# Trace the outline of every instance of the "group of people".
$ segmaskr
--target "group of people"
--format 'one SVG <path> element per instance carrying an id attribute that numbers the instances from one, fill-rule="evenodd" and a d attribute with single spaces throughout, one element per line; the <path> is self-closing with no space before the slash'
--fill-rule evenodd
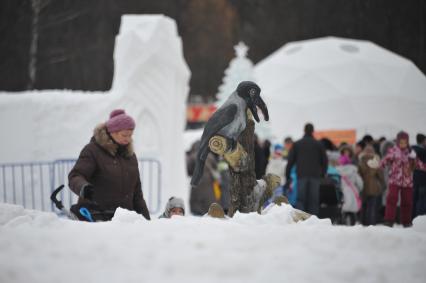
<path id="1" fill-rule="evenodd" d="M 399 199 L 400 223 L 405 227 L 412 226 L 412 219 L 418 215 L 426 214 L 426 137 L 422 134 L 417 134 L 417 144 L 410 147 L 408 134 L 402 131 L 398 133 L 394 141 L 390 141 L 383 138 L 376 141 L 368 134 L 355 145 L 349 145 L 344 143 L 337 147 L 328 139 L 316 140 L 313 135 L 314 129 L 313 124 L 305 124 L 304 137 L 293 144 L 291 138 L 286 138 L 284 148 L 280 145 L 275 145 L 273 154 L 265 173 L 273 173 L 281 176 L 283 183 L 282 187 L 277 189 L 288 197 L 289 201 L 297 208 L 320 217 L 320 186 L 330 180 L 334 181 L 341 195 L 341 220 L 349 219 L 344 223 L 353 224 L 358 220 L 365 225 L 374 225 L 381 220 L 385 225 L 393 226 L 397 218 L 397 205 Z M 380 213 L 384 206 L 384 216 Z"/>
<path id="2" fill-rule="evenodd" d="M 375 142 L 371 136 L 366 136 L 354 146 L 343 144 L 337 149 L 329 140 L 325 139 L 319 141 L 314 138 L 314 126 L 309 123 L 305 125 L 303 138 L 295 142 L 288 136 L 282 145 L 261 144 L 256 140 L 255 148 L 256 172 L 258 179 L 265 174 L 271 173 L 281 177 L 281 186 L 275 191 L 287 196 L 290 203 L 299 209 L 318 216 L 320 209 L 320 184 L 326 176 L 337 176 L 343 196 L 343 212 L 354 214 L 354 222 L 357 215 L 361 214 L 362 224 L 373 225 L 377 223 L 383 196 L 385 196 L 385 206 L 384 221 L 386 225 L 392 226 L 396 218 L 397 205 L 400 194 L 400 223 L 404 226 L 410 226 L 414 217 L 421 214 L 426 214 L 426 137 L 421 134 L 417 134 L 417 145 L 410 147 L 408 133 L 399 132 L 394 142 L 381 139 Z M 150 221 L 150 215 L 142 191 L 137 159 L 133 149 L 132 136 L 136 125 L 134 120 L 120 108 L 111 112 L 109 119 L 95 128 L 93 136 L 88 144 L 83 148 L 75 165 L 69 174 L 69 188 L 80 197 L 77 204 L 71 206 L 71 210 L 80 220 L 87 220 L 81 213 L 82 206 L 91 210 L 93 219 L 102 221 L 111 219 L 116 208 L 120 207 L 135 211 Z M 204 173 L 200 185 L 192 189 L 190 195 L 190 212 L 194 215 L 205 215 L 212 203 L 220 203 L 226 212 L 230 205 L 229 182 L 229 172 L 226 162 L 211 154 L 206 163 Z M 169 218 L 174 215 L 185 215 L 185 207 L 182 198 L 170 197 L 161 218 Z M 197 149 L 199 145 L 195 143 L 187 154 L 187 162 L 188 176 L 192 173 Z"/>

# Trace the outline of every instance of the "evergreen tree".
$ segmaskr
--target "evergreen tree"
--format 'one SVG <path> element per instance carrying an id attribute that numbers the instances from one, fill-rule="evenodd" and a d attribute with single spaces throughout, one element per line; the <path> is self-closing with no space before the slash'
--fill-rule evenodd
<path id="1" fill-rule="evenodd" d="M 251 60 L 247 58 L 247 52 L 249 48 L 243 42 L 239 42 L 234 48 L 236 56 L 230 62 L 229 67 L 225 71 L 224 77 L 222 83 L 219 87 L 219 90 L 216 96 L 217 100 L 216 102 L 216 106 L 219 107 L 224 103 L 237 87 L 241 81 L 254 81 L 253 68 L 253 64 Z M 271 139 L 271 132 L 269 123 L 261 120 L 260 124 L 256 124 L 255 132 L 261 140 L 267 139 Z"/>
<path id="2" fill-rule="evenodd" d="M 223 104 L 237 87 L 240 82 L 248 80 L 253 81 L 253 64 L 250 59 L 247 58 L 247 54 L 248 48 L 243 42 L 239 42 L 234 48 L 236 56 L 231 60 L 229 65 L 225 72 L 224 77 L 222 83 L 219 87 L 219 90 L 216 96 L 217 100 L 216 102 L 216 106 L 219 107 Z"/>

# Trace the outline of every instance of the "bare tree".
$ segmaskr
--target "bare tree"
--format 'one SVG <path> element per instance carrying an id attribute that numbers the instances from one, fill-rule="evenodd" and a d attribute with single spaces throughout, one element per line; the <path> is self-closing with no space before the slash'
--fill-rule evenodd
<path id="1" fill-rule="evenodd" d="M 37 55 L 38 51 L 39 29 L 39 25 L 40 27 L 39 20 L 41 11 L 50 3 L 50 0 L 31 0 L 32 13 L 31 38 L 29 53 L 29 62 L 28 66 L 29 80 L 27 86 L 27 90 L 33 89 L 36 81 L 37 69 Z"/>

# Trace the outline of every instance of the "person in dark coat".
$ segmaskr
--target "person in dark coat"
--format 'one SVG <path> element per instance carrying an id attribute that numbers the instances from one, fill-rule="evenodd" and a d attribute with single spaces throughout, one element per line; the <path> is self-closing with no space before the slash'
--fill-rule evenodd
<path id="1" fill-rule="evenodd" d="M 298 181 L 298 193 L 296 207 L 309 213 L 318 216 L 319 212 L 319 189 L 321 177 L 324 177 L 327 171 L 328 161 L 325 150 L 321 143 L 313 137 L 314 128 L 312 124 L 309 123 L 305 125 L 304 132 L 305 134 L 303 138 L 294 143 L 288 157 L 288 163 L 286 169 L 286 180 L 291 180 L 290 175 L 292 167 L 296 165 L 296 169 Z M 286 182 L 286 186 L 289 186 L 290 182 Z"/>
<path id="2" fill-rule="evenodd" d="M 190 210 L 192 214 L 197 216 L 201 216 L 207 213 L 211 204 L 218 201 L 215 196 L 214 187 L 215 182 L 217 182 L 219 174 L 217 168 L 217 162 L 215 156 L 211 153 L 209 153 L 206 160 L 204 169 L 203 174 L 198 185 L 191 188 L 190 197 Z M 190 150 L 187 154 L 187 172 L 189 176 L 192 176 L 195 168 L 196 158 L 200 143 L 200 141 L 196 141 L 192 146 Z"/>
<path id="3" fill-rule="evenodd" d="M 264 176 L 266 171 L 267 161 L 265 154 L 264 148 L 261 146 L 258 138 L 256 134 L 254 137 L 254 151 L 255 165 L 255 169 L 256 179 L 260 179 Z"/>
<path id="4" fill-rule="evenodd" d="M 324 137 L 325 138 L 321 138 L 319 141 L 322 145 L 326 151 L 327 152 L 336 152 L 338 149 L 334 143 L 328 138 Z"/>
<path id="5" fill-rule="evenodd" d="M 271 143 L 267 138 L 263 143 L 262 147 L 263 147 L 265 158 L 266 163 L 265 166 L 265 170 L 266 172 L 266 168 L 271 156 Z"/>
<path id="6" fill-rule="evenodd" d="M 282 156 L 283 154 L 283 159 L 287 160 L 288 159 L 288 155 L 290 151 L 293 146 L 294 143 L 292 138 L 290 137 L 286 137 L 284 140 L 284 147 L 283 152 Z"/>
<path id="7" fill-rule="evenodd" d="M 94 134 L 89 143 L 83 148 L 75 165 L 68 176 L 70 189 L 79 196 L 77 208 L 84 206 L 91 207 L 96 203 L 96 208 L 100 211 L 114 211 L 119 207 L 134 211 L 142 215 L 149 220 L 150 216 L 142 191 L 137 158 L 134 152 L 132 142 L 132 136 L 135 125 L 134 120 L 126 114 L 124 110 L 118 109 L 111 112 L 110 117 L 108 121 L 97 126 L 94 130 Z M 112 216 L 107 217 L 103 217 L 97 220 L 109 220 Z"/>
<path id="8" fill-rule="evenodd" d="M 366 146 L 366 143 L 364 141 L 360 140 L 355 145 L 354 152 L 353 163 L 356 165 L 360 164 L 359 163 L 359 157 L 360 155 L 363 151 Z"/>
<path id="9" fill-rule="evenodd" d="M 413 173 L 413 219 L 419 215 L 426 215 L 426 172 L 421 170 L 415 169 Z M 417 134 L 416 138 L 417 144 L 411 148 L 416 152 L 418 158 L 424 163 L 426 163 L 426 139 L 425 135 L 421 134 Z"/>

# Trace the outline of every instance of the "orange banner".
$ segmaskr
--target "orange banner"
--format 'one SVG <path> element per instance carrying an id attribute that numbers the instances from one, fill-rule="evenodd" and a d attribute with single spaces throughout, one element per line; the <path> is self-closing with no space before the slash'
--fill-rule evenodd
<path id="1" fill-rule="evenodd" d="M 345 130 L 322 130 L 316 131 L 314 132 L 314 136 L 316 139 L 327 138 L 331 140 L 334 144 L 334 145 L 338 146 L 343 142 L 345 142 L 349 144 L 355 144 L 356 142 L 356 130 L 354 129 L 349 129 Z"/>
<path id="2" fill-rule="evenodd" d="M 206 122 L 212 115 L 216 110 L 216 106 L 213 104 L 192 104 L 187 107 L 187 121 L 190 122 Z"/>

